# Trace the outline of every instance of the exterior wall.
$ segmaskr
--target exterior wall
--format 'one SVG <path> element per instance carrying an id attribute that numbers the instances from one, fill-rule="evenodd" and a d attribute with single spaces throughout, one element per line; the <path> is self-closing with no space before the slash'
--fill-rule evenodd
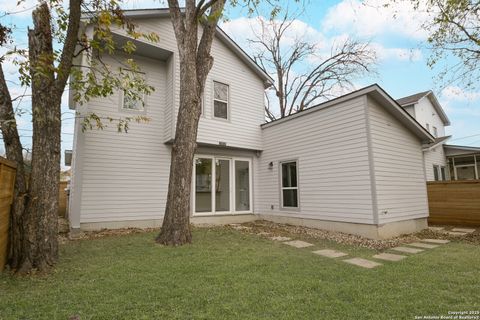
<path id="1" fill-rule="evenodd" d="M 434 125 L 437 129 L 438 133 L 438 137 L 445 136 L 445 131 L 443 122 L 439 116 L 438 116 L 437 112 L 430 101 L 428 97 L 423 97 L 415 106 L 415 118 L 425 129 L 428 122 L 430 128 L 429 131 L 433 136 L 434 131 L 432 130 Z"/>
<path id="2" fill-rule="evenodd" d="M 440 145 L 428 151 L 424 151 L 424 158 L 426 178 L 427 181 L 434 181 L 434 175 L 433 166 L 436 165 L 445 167 L 446 174 L 446 178 L 449 179 L 448 169 L 447 166 L 446 157 L 444 152 L 443 145 Z"/>
<path id="3" fill-rule="evenodd" d="M 225 142 L 228 146 L 258 150 L 262 150 L 262 142 L 260 125 L 265 122 L 264 111 L 264 85 L 262 80 L 243 62 L 239 59 L 233 51 L 228 48 L 216 37 L 212 45 L 211 53 L 214 59 L 214 64 L 206 81 L 203 103 L 203 113 L 199 123 L 198 136 L 198 142 L 217 145 L 221 142 Z M 174 66 L 172 72 L 174 96 L 172 105 L 166 111 L 166 117 L 164 142 L 174 138 L 176 118 L 171 116 L 178 114 L 179 101 L 180 71 L 178 57 L 178 50 L 172 25 L 169 18 L 138 19 L 139 30 L 149 32 L 156 32 L 160 37 L 160 42 L 153 44 L 173 53 Z M 229 85 L 229 120 L 213 118 L 213 81 L 221 82 Z"/>
<path id="4" fill-rule="evenodd" d="M 398 221 L 428 217 L 428 207 L 423 158 L 421 141 L 407 129 L 384 108 L 379 105 L 375 100 L 368 98 L 368 114 L 375 181 L 378 222 L 380 224 Z"/>
<path id="5" fill-rule="evenodd" d="M 278 217 L 300 218 L 368 224 L 374 224 L 367 135 L 365 109 L 365 97 L 360 97 L 279 123 L 265 126 L 263 130 L 264 142 L 264 150 L 259 160 L 258 190 L 259 194 L 255 209 L 256 214 Z M 280 186 L 279 161 L 298 159 L 299 210 L 288 210 L 280 209 Z M 273 162 L 273 169 L 269 168 L 269 162 Z"/>
<path id="6" fill-rule="evenodd" d="M 166 62 L 138 57 L 137 62 L 146 74 L 147 82 L 155 87 L 155 91 L 146 98 L 146 116 L 150 119 L 148 123 L 130 123 L 128 133 L 118 133 L 115 123 L 110 124 L 103 130 L 88 130 L 82 133 L 79 127 L 76 131 L 77 138 L 83 142 L 75 145 L 75 154 L 81 156 L 82 161 L 74 166 L 74 193 L 79 199 L 71 208 L 72 227 L 77 228 L 84 223 L 113 221 L 142 220 L 157 218 L 163 214 L 166 197 L 170 160 L 170 150 L 159 137 L 163 136 L 166 83 Z M 108 97 L 90 100 L 84 112 L 93 112 L 102 117 L 123 118 L 139 114 L 120 109 L 121 99 L 119 92 Z M 112 58 L 104 57 L 107 62 L 115 66 L 116 62 Z M 81 183 L 76 179 L 81 176 Z"/>

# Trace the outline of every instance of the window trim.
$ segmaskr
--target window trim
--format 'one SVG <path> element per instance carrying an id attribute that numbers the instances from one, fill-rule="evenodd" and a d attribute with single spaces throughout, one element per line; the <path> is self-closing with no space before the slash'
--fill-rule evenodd
<path id="1" fill-rule="evenodd" d="M 190 215 L 191 217 L 204 216 L 238 215 L 247 214 L 252 214 L 254 206 L 253 191 L 254 184 L 253 179 L 253 159 L 249 157 L 241 157 L 212 153 L 214 154 L 210 154 L 201 153 L 194 156 L 192 176 L 190 204 L 191 204 Z M 212 160 L 212 177 L 216 177 L 216 169 L 215 160 L 230 160 L 229 168 L 230 170 L 230 211 L 216 211 L 215 192 L 212 191 L 216 189 L 216 178 L 212 179 L 212 190 L 211 201 L 212 211 L 208 212 L 195 212 L 196 204 L 195 192 L 196 184 L 196 159 L 203 158 Z M 249 210 L 240 211 L 236 211 L 235 176 L 235 161 L 244 161 L 249 163 L 249 196 L 250 206 Z"/>
<path id="2" fill-rule="evenodd" d="M 122 89 L 119 95 L 120 96 L 119 107 L 119 111 L 125 113 L 134 114 L 138 114 L 143 115 L 147 113 L 147 95 L 144 93 L 142 93 L 143 109 L 141 110 L 130 109 L 124 108 L 124 100 L 125 90 Z"/>
<path id="3" fill-rule="evenodd" d="M 279 206 L 280 210 L 285 211 L 300 211 L 301 206 L 300 197 L 300 188 L 299 165 L 299 160 L 300 159 L 296 158 L 295 159 L 285 160 L 279 161 L 279 167 L 278 165 L 279 175 L 279 199 L 280 201 Z M 291 163 L 293 162 L 297 163 L 296 164 L 296 171 L 297 183 L 297 187 L 283 187 L 283 170 L 282 165 L 286 163 Z M 295 207 L 285 207 L 283 204 L 283 190 L 297 190 L 297 206 Z"/>
<path id="4" fill-rule="evenodd" d="M 440 166 L 435 164 L 433 164 L 434 181 L 441 181 L 440 178 Z"/>
<path id="5" fill-rule="evenodd" d="M 217 120 L 223 121 L 230 122 L 231 115 L 230 110 L 231 109 L 230 104 L 230 91 L 231 87 L 230 84 L 226 83 L 227 82 L 220 81 L 213 79 L 212 82 L 212 95 L 211 118 Z M 226 85 L 228 89 L 227 92 L 227 100 L 225 100 L 215 99 L 215 83 L 220 83 L 218 84 Z M 222 102 L 227 104 L 227 118 L 217 117 L 215 115 L 215 101 L 217 101 Z"/>

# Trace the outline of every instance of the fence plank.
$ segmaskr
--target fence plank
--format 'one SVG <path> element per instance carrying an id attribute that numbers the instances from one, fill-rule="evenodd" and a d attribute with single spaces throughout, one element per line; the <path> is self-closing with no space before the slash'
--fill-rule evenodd
<path id="1" fill-rule="evenodd" d="M 430 215 L 428 221 L 432 224 L 462 225 L 469 226 L 480 226 L 480 180 L 472 180 L 470 181 L 450 181 L 428 182 L 427 185 Z"/>
<path id="2" fill-rule="evenodd" d="M 13 190 L 15 178 L 16 168 L 15 164 L 12 162 L 0 157 L 0 271 L 2 271 L 5 265 L 7 257 L 7 250 L 9 225 L 9 221 L 10 209 L 13 197 Z"/>

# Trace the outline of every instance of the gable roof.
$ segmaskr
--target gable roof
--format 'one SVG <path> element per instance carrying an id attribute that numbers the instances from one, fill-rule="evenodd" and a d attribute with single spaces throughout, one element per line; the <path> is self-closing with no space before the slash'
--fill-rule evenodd
<path id="1" fill-rule="evenodd" d="M 241 60 L 258 76 L 264 81 L 266 88 L 272 85 L 274 81 L 267 72 L 256 63 L 244 50 L 219 27 L 217 26 L 215 35 L 219 40 L 231 50 Z M 152 18 L 156 17 L 161 18 L 170 18 L 170 13 L 168 8 L 151 8 L 149 9 L 131 9 L 123 10 L 124 16 L 130 18 Z"/>
<path id="2" fill-rule="evenodd" d="M 423 143 L 431 143 L 436 139 L 424 128 L 401 106 L 382 88 L 378 84 L 374 84 L 325 102 L 288 116 L 281 119 L 276 120 L 263 124 L 261 128 L 267 128 L 293 119 L 308 115 L 309 114 L 329 107 L 333 107 L 343 102 L 366 95 L 370 96 L 376 100 L 391 114 L 418 137 Z"/>
<path id="3" fill-rule="evenodd" d="M 425 92 L 421 92 L 408 96 L 395 100 L 402 106 L 410 105 L 418 102 L 418 101 L 429 93 L 429 91 L 423 91 Z"/>
<path id="4" fill-rule="evenodd" d="M 422 98 L 428 97 L 434 108 L 438 114 L 445 126 L 449 126 L 451 124 L 445 112 L 441 106 L 433 92 L 433 91 L 429 90 L 429 91 L 420 92 L 412 95 L 401 98 L 396 100 L 398 104 L 404 107 L 418 103 Z"/>

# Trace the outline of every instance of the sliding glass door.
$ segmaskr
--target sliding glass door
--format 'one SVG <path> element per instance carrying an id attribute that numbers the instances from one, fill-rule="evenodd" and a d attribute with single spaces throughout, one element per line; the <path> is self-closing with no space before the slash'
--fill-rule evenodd
<path id="1" fill-rule="evenodd" d="M 194 214 L 201 215 L 235 213 L 244 213 L 251 212 L 251 189 L 252 182 L 251 163 L 250 159 L 221 157 L 207 156 L 195 156 L 193 187 L 193 202 Z"/>

